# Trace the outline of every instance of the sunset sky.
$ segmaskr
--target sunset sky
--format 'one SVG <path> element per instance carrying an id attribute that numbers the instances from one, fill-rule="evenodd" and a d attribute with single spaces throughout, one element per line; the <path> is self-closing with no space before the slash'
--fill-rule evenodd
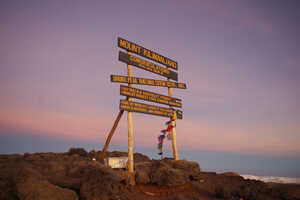
<path id="1" fill-rule="evenodd" d="M 29 0 L 25 1 L 7 0 L 0 3 L 0 154 L 32 152 L 66 151 L 71 147 L 83 147 L 89 150 L 101 150 L 106 137 L 119 111 L 120 91 L 119 83 L 110 83 L 110 74 L 127 75 L 127 65 L 118 61 L 117 37 L 121 37 L 159 53 L 178 62 L 178 72 L 179 82 L 187 83 L 187 89 L 174 89 L 174 97 L 182 99 L 184 120 L 177 121 L 177 142 L 180 158 L 198 161 L 201 168 L 209 170 L 234 170 L 239 172 L 263 175 L 300 176 L 300 4 L 298 0 L 231 0 L 139 1 L 87 1 L 53 0 L 49 1 Z M 135 152 L 141 152 L 158 160 L 157 137 L 168 118 L 133 113 L 133 124 Z M 109 150 L 127 150 L 127 120 L 124 114 L 114 136 Z M 133 67 L 133 76 L 164 80 L 164 77 Z M 134 86 L 166 95 L 168 89 L 148 86 Z M 165 156 L 172 156 L 171 141 L 165 141 L 164 148 Z"/>

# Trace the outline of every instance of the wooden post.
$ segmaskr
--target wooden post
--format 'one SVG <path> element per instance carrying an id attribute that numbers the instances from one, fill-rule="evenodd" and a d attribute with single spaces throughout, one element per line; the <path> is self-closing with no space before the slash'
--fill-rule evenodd
<path id="1" fill-rule="evenodd" d="M 173 126 L 172 131 L 172 142 L 173 154 L 174 160 L 178 160 L 178 154 L 177 145 L 176 136 L 175 121 L 172 121 L 171 125 Z M 168 93 L 170 97 L 173 97 L 173 93 L 172 88 L 168 87 Z M 170 81 L 172 80 L 168 78 L 168 81 Z M 168 68 L 169 70 L 172 68 Z M 170 108 L 172 108 L 171 105 Z M 170 118 L 171 120 L 173 119 L 171 118 Z"/>
<path id="2" fill-rule="evenodd" d="M 110 132 L 109 133 L 108 138 L 107 136 L 106 142 L 102 151 L 100 155 L 97 160 L 101 162 L 102 162 L 105 156 L 106 152 L 108 148 L 112 137 L 119 122 L 124 112 L 124 110 L 120 110 L 119 114 L 118 115 Z"/>
<path id="3" fill-rule="evenodd" d="M 132 112 L 129 112 L 128 110 L 128 117 L 127 115 L 128 123 L 128 162 L 129 180 L 129 184 L 131 185 L 135 185 L 134 170 L 134 166 L 133 149 L 133 134 L 132 117 Z M 131 77 L 132 75 L 132 66 L 128 64 L 127 66 L 128 72 L 128 77 Z M 128 101 L 132 101 L 132 98 L 128 97 Z M 133 85 L 128 83 L 128 86 L 131 87 Z M 131 52 L 128 52 L 129 55 L 131 55 Z"/>

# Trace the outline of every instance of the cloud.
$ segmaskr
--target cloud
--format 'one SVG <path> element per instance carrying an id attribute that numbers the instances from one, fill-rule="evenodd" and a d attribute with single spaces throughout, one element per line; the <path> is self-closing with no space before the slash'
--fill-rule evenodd
<path id="1" fill-rule="evenodd" d="M 0 125 L 1 129 L 19 130 L 28 132 L 32 134 L 43 133 L 48 134 L 44 136 L 56 137 L 73 138 L 87 140 L 97 140 L 95 139 L 103 140 L 107 130 L 105 129 L 107 124 L 111 124 L 114 116 L 104 115 L 98 115 L 95 113 L 90 111 L 85 112 L 79 111 L 71 114 L 67 113 L 44 110 L 33 108 L 28 109 L 24 108 L 1 108 Z"/>
<path id="2" fill-rule="evenodd" d="M 300 153 L 300 148 L 299 137 L 295 136 L 295 132 L 299 129 L 299 125 L 295 124 L 258 124 L 252 127 L 246 124 L 219 124 L 215 122 L 196 120 L 192 119 L 190 120 L 186 120 L 178 123 L 178 129 L 177 127 L 179 145 L 183 148 L 190 148 L 198 150 L 223 151 L 237 152 L 267 154 L 281 155 Z M 281 134 L 284 129 L 286 134 Z"/>
<path id="3" fill-rule="evenodd" d="M 300 127 L 295 124 L 256 124 L 252 127 L 251 125 L 246 123 L 242 124 L 224 123 L 192 117 L 188 117 L 177 122 L 177 144 L 180 150 L 198 150 L 221 151 L 265 154 L 284 155 L 295 154 L 300 153 L 300 138 L 294 134 Z M 107 109 L 103 109 L 101 114 L 89 110 L 70 113 L 56 112 L 44 110 L 20 108 L 1 108 L 0 121 L 0 131 L 7 130 L 17 130 L 41 137 L 67 138 L 88 141 L 95 143 L 103 144 L 112 126 L 117 114 Z M 134 140 L 135 146 L 154 148 L 156 151 L 157 137 L 162 129 L 166 127 L 164 123 L 169 119 L 156 116 L 133 113 L 133 122 Z M 127 145 L 127 116 L 125 111 L 111 143 L 113 145 Z M 165 148 L 171 148 L 171 142 L 166 141 Z M 43 133 L 46 135 L 39 135 Z"/>

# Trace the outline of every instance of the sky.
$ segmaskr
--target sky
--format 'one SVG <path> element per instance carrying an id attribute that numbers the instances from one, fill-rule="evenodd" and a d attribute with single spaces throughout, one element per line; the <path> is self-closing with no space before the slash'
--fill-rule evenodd
<path id="1" fill-rule="evenodd" d="M 178 81 L 187 84 L 187 89 L 174 89 L 174 97 L 182 99 L 183 120 L 178 120 L 176 129 L 179 158 L 197 161 L 202 169 L 216 171 L 232 171 L 262 175 L 270 175 L 300 177 L 300 37 L 300 2 L 296 0 L 229 0 L 145 1 L 141 0 L 127 1 L 82 1 L 58 0 L 46 1 L 30 0 L 24 1 L 4 0 L 0 5 L 0 154 L 6 154 L 30 152 L 65 152 L 71 147 L 83 147 L 89 150 L 101 150 L 108 134 L 119 111 L 120 92 L 119 83 L 110 83 L 110 74 L 127 75 L 127 66 L 118 60 L 117 38 L 120 37 L 138 44 L 178 62 Z M 157 154 L 157 137 L 168 119 L 163 117 L 133 113 L 134 151 L 143 153 L 155 159 L 159 158 Z M 117 150 L 127 151 L 127 118 L 124 114 L 111 142 L 110 151 Z M 133 67 L 133 76 L 164 80 L 164 77 Z M 134 85 L 135 87 L 167 95 L 167 88 Z M 164 155 L 172 158 L 172 149 L 170 141 L 164 141 Z"/>

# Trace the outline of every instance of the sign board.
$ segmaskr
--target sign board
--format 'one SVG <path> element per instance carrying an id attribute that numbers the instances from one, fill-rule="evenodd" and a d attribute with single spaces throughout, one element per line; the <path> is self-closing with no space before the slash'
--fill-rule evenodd
<path id="1" fill-rule="evenodd" d="M 132 65 L 150 72 L 166 77 L 176 81 L 178 80 L 178 75 L 177 73 L 166 68 L 155 64 L 151 62 L 147 61 L 132 55 L 130 55 L 121 51 L 119 53 L 119 61 L 121 61 L 130 65 Z"/>
<path id="2" fill-rule="evenodd" d="M 135 102 L 124 100 L 120 100 L 120 110 L 125 110 L 133 112 L 156 115 L 170 118 L 174 116 L 174 110 L 170 108 L 161 107 L 152 105 Z"/>
<path id="3" fill-rule="evenodd" d="M 178 70 L 178 64 L 177 62 L 172 60 L 157 53 L 147 49 L 141 46 L 126 40 L 119 37 L 118 38 L 118 47 L 122 48 L 128 51 L 136 54 L 151 60 L 162 64 L 173 69 Z"/>
<path id="4" fill-rule="evenodd" d="M 168 105 L 175 107 L 182 107 L 181 100 L 179 99 L 168 96 L 163 95 L 151 92 L 148 91 L 135 88 L 122 85 L 120 87 L 120 95 L 131 97 L 139 99 L 163 104 Z"/>
<path id="5" fill-rule="evenodd" d="M 182 119 L 183 117 L 183 112 L 180 110 L 176 110 L 177 117 L 178 119 Z"/>
<path id="6" fill-rule="evenodd" d="M 106 166 L 110 166 L 112 168 L 126 168 L 127 166 L 128 157 L 107 157 L 109 158 L 105 158 L 104 161 L 104 162 Z"/>
<path id="7" fill-rule="evenodd" d="M 186 84 L 184 83 L 180 83 L 168 81 L 158 80 L 144 78 L 132 77 L 125 76 L 111 75 L 111 82 L 127 83 L 132 84 L 148 85 L 153 86 L 168 87 L 173 88 L 186 89 Z"/>

